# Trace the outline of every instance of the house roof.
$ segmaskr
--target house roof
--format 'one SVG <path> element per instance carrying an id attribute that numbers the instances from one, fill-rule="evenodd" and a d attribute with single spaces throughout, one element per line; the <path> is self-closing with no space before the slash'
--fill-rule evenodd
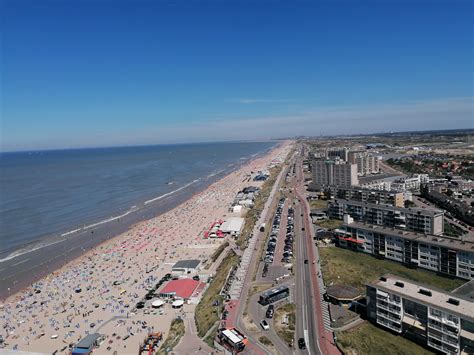
<path id="1" fill-rule="evenodd" d="M 200 260 L 194 259 L 191 259 L 187 260 L 181 260 L 177 262 L 173 265 L 172 269 L 181 269 L 185 268 L 190 269 L 195 269 L 200 264 Z"/>
<path id="2" fill-rule="evenodd" d="M 180 298 L 185 299 L 190 298 L 200 283 L 201 282 L 191 279 L 181 279 L 177 280 L 172 280 L 168 282 L 160 292 L 160 294 L 173 295 Z"/>
<path id="3" fill-rule="evenodd" d="M 235 232 L 240 232 L 243 226 L 244 222 L 244 218 L 236 217 L 232 217 L 227 220 L 221 225 L 221 229 L 224 233 Z"/>

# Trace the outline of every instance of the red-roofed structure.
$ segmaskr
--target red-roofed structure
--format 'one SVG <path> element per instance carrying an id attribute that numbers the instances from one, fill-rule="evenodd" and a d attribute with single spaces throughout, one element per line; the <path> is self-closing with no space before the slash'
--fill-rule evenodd
<path id="1" fill-rule="evenodd" d="M 177 280 L 173 280 L 169 281 L 159 293 L 161 297 L 172 297 L 184 299 L 189 299 L 193 294 L 200 284 L 205 284 L 201 282 L 191 279 L 179 279 Z"/>

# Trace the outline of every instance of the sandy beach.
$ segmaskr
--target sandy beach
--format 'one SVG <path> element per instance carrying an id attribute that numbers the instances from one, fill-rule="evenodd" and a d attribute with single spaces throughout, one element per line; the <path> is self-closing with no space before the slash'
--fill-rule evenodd
<path id="1" fill-rule="evenodd" d="M 289 150 L 290 142 L 285 142 L 264 156 L 254 160 L 216 182 L 200 193 L 166 213 L 138 224 L 128 231 L 99 245 L 26 289 L 1 302 L 0 316 L 1 326 L 0 333 L 9 349 L 50 353 L 67 353 L 69 343 L 75 343 L 89 333 L 100 333 L 108 337 L 94 354 L 111 354 L 116 350 L 118 354 L 137 353 L 138 345 L 150 330 L 163 332 L 165 337 L 172 319 L 183 314 L 183 310 L 172 309 L 170 305 L 165 305 L 162 312 L 152 312 L 145 314 L 143 309 L 132 314 L 132 308 L 147 292 L 147 287 L 155 284 L 166 274 L 170 272 L 173 264 L 182 259 L 195 259 L 206 260 L 225 239 L 203 239 L 203 233 L 213 221 L 230 216 L 229 206 L 238 191 L 249 185 L 260 186 L 261 182 L 247 181 L 250 173 L 265 169 L 276 159 L 282 161 Z"/>

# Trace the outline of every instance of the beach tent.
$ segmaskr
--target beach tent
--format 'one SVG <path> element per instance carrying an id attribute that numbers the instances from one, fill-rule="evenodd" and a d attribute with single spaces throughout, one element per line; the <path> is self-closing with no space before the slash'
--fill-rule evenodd
<path id="1" fill-rule="evenodd" d="M 179 300 L 175 300 L 172 304 L 172 307 L 175 308 L 179 308 L 183 306 L 184 304 L 184 300 L 183 300 L 177 299 Z"/>
<path id="2" fill-rule="evenodd" d="M 158 308 L 164 305 L 164 301 L 162 300 L 154 300 L 156 301 L 152 302 L 152 307 L 154 308 Z"/>
<path id="3" fill-rule="evenodd" d="M 237 205 L 233 207 L 233 213 L 238 214 L 240 215 L 242 212 L 243 207 L 241 205 Z"/>

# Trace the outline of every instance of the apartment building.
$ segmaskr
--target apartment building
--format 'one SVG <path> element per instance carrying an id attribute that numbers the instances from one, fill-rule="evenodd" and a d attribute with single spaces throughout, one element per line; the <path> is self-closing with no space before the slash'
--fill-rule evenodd
<path id="1" fill-rule="evenodd" d="M 346 162 L 348 161 L 349 151 L 349 149 L 345 147 L 341 147 L 343 148 L 330 148 L 325 150 L 325 157 L 328 159 L 338 159 L 338 158 Z"/>
<path id="2" fill-rule="evenodd" d="M 420 190 L 421 184 L 429 182 L 429 176 L 426 174 L 416 174 L 410 177 L 403 177 L 396 180 L 391 183 L 391 186 L 392 190 L 401 191 L 416 191 Z"/>
<path id="3" fill-rule="evenodd" d="M 378 173 L 380 171 L 379 164 L 379 159 L 368 152 L 364 151 L 357 151 L 353 152 L 348 152 L 348 162 L 357 165 L 358 175 L 364 176 Z"/>
<path id="4" fill-rule="evenodd" d="M 349 187 L 331 186 L 327 188 L 328 194 L 334 198 L 341 199 L 357 201 L 377 204 L 390 205 L 398 207 L 404 207 L 405 197 L 404 193 L 395 191 L 375 190 L 368 189 L 355 187 Z"/>
<path id="5" fill-rule="evenodd" d="M 313 183 L 317 186 L 327 186 L 331 185 L 342 186 L 351 186 L 358 185 L 357 168 L 356 164 L 349 164 L 339 159 L 335 160 L 314 160 L 312 163 L 312 173 Z"/>
<path id="6" fill-rule="evenodd" d="M 384 275 L 376 282 L 367 284 L 367 316 L 369 320 L 381 326 L 418 342 L 438 352 L 446 354 L 474 354 L 474 302 L 468 297 L 461 295 L 433 289 L 417 283 L 391 275 Z"/>
<path id="7" fill-rule="evenodd" d="M 335 231 L 336 245 L 340 247 L 369 254 L 377 257 L 399 262 L 414 268 L 418 267 L 454 277 L 470 280 L 474 278 L 474 242 L 461 240 L 456 238 L 442 237 L 399 230 L 385 227 L 354 222 L 346 216 L 344 225 Z"/>
<path id="8" fill-rule="evenodd" d="M 434 235 L 442 235 L 444 230 L 444 212 L 440 210 L 430 210 L 419 208 L 406 208 L 342 199 L 336 199 L 328 203 L 328 214 L 329 218 L 342 219 L 345 214 L 349 214 L 354 220 L 372 224 L 396 228 L 411 231 Z"/>

